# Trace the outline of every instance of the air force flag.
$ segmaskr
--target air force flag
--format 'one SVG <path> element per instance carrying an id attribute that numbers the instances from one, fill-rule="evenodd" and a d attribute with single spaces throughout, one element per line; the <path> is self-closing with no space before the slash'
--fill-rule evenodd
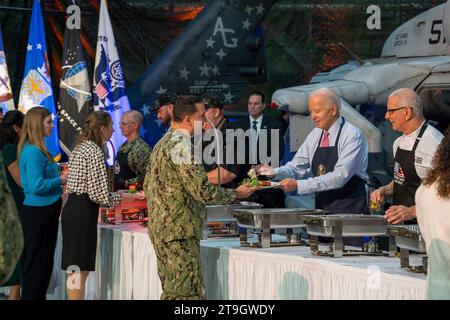
<path id="1" fill-rule="evenodd" d="M 26 56 L 26 65 L 19 98 L 19 110 L 25 114 L 31 108 L 37 106 L 41 106 L 47 109 L 52 115 L 53 122 L 55 126 L 50 136 L 45 138 L 46 146 L 53 158 L 58 162 L 61 156 L 58 140 L 58 122 L 57 120 L 54 101 L 46 45 L 43 18 L 39 0 L 34 0 Z"/>
<path id="2" fill-rule="evenodd" d="M 101 1 L 95 64 L 93 87 L 93 101 L 95 110 L 103 110 L 109 112 L 113 120 L 114 133 L 111 139 L 114 146 L 114 153 L 116 153 L 119 147 L 126 139 L 122 136 L 119 127 L 122 113 L 131 109 L 125 88 L 125 83 L 119 58 L 112 28 L 105 0 Z M 111 159 L 108 160 L 109 164 L 112 164 Z"/>

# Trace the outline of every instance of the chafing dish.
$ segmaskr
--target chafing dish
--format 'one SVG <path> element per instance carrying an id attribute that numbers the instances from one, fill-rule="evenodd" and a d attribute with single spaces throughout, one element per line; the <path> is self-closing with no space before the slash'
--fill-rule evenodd
<path id="1" fill-rule="evenodd" d="M 224 205 L 206 205 L 207 221 L 236 221 L 236 218 L 231 214 L 236 210 L 243 209 L 247 209 L 262 208 L 263 205 L 253 202 L 242 202 L 238 203 Z"/>
<path id="2" fill-rule="evenodd" d="M 356 245 L 362 244 L 362 238 L 351 239 L 351 237 L 365 237 L 388 236 L 387 223 L 385 219 L 381 216 L 364 215 L 354 214 L 332 214 L 328 215 L 314 216 L 305 217 L 305 220 L 307 232 L 310 236 L 310 240 L 311 250 L 313 254 L 325 254 L 334 257 L 342 257 L 343 255 L 366 254 L 380 254 L 380 252 L 368 252 L 363 250 L 359 251 L 353 250 L 345 250 L 344 238 L 350 238 L 345 241 L 349 244 L 356 243 Z M 324 252 L 319 251 L 319 237 L 333 238 L 329 246 L 329 252 Z M 395 254 L 395 247 L 391 244 L 393 239 L 390 240 L 389 255 L 392 256 Z"/>
<path id="3" fill-rule="evenodd" d="M 204 229 L 206 233 L 204 238 L 213 237 L 221 237 L 238 236 L 239 234 L 237 230 L 236 218 L 232 215 L 233 211 L 240 209 L 244 209 L 261 208 L 263 205 L 253 202 L 247 202 L 243 201 L 243 202 L 225 205 L 206 205 L 206 213 L 207 219 L 205 219 Z"/>
<path id="4" fill-rule="evenodd" d="M 275 208 L 277 209 L 239 209 L 234 211 L 233 214 L 237 220 L 237 224 L 241 227 L 240 232 L 240 240 L 242 246 L 254 246 L 260 248 L 267 248 L 273 246 L 300 245 L 302 244 L 298 236 L 293 234 L 292 229 L 305 226 L 304 217 L 318 214 L 322 215 L 326 212 L 322 210 L 297 208 L 281 209 Z M 271 243 L 271 229 L 276 229 L 278 228 L 286 228 L 288 233 L 288 242 Z M 258 239 L 256 243 L 249 242 L 247 233 L 248 229 L 254 230 L 258 237 Z"/>
<path id="5" fill-rule="evenodd" d="M 409 261 L 410 251 L 418 253 L 426 253 L 426 245 L 421 235 L 420 230 L 418 225 L 396 225 L 394 226 L 389 226 L 388 230 L 390 235 L 395 237 L 396 244 L 400 249 L 400 263 L 401 267 L 409 271 L 416 272 L 420 272 L 427 273 L 427 258 L 426 256 L 422 258 L 422 266 L 411 266 Z"/>

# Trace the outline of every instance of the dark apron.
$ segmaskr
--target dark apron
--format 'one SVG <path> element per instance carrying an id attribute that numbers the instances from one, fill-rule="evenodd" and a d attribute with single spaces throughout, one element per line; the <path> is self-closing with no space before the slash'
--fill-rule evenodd
<path id="1" fill-rule="evenodd" d="M 119 151 L 116 158 L 115 166 L 114 171 L 115 175 L 114 188 L 115 191 L 123 189 L 126 189 L 125 182 L 127 180 L 132 179 L 136 177 L 136 175 L 131 169 L 128 164 L 128 154 L 121 151 Z"/>
<path id="2" fill-rule="evenodd" d="M 316 192 L 316 208 L 325 210 L 331 213 L 370 214 L 367 202 L 367 194 L 364 180 L 356 175 L 353 175 L 349 181 L 342 187 L 338 189 L 318 192 Z M 338 159 L 338 148 L 337 148 L 342 128 L 346 120 L 343 118 L 335 144 L 335 146 L 329 147 L 320 147 L 323 133 L 322 133 L 316 150 L 313 157 L 312 164 L 312 168 L 314 177 L 333 171 Z"/>
<path id="3" fill-rule="evenodd" d="M 421 180 L 416 171 L 415 166 L 415 152 L 420 141 L 428 125 L 426 122 L 420 130 L 413 147 L 411 151 L 404 150 L 399 147 L 397 149 L 395 157 L 394 177 L 393 198 L 393 205 L 402 205 L 408 207 L 415 206 L 415 193 L 421 183 Z M 406 224 L 417 224 L 417 220 L 414 219 L 409 221 L 405 221 Z"/>

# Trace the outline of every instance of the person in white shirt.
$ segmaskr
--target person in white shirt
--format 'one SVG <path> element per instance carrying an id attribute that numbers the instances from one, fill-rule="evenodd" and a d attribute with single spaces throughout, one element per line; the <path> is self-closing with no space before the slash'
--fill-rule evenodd
<path id="1" fill-rule="evenodd" d="M 385 217 L 387 221 L 394 224 L 398 224 L 404 221 L 407 223 L 415 223 L 416 212 L 415 207 L 415 193 L 423 178 L 424 179 L 431 167 L 431 163 L 437 148 L 443 137 L 439 131 L 427 123 L 423 115 L 423 111 L 421 99 L 414 90 L 407 88 L 403 88 L 394 92 L 389 96 L 387 106 L 386 119 L 390 121 L 394 130 L 404 133 L 394 142 L 393 149 L 395 162 L 394 171 L 394 180 L 387 185 L 381 187 L 373 191 L 371 195 L 371 201 L 380 204 L 383 202 L 386 197 L 393 197 L 393 204 L 385 213 Z"/>
<path id="2" fill-rule="evenodd" d="M 446 129 L 446 134 L 438 148 L 432 164 L 432 168 L 420 187 L 418 189 L 415 196 L 417 218 L 421 233 L 425 241 L 427 250 L 429 267 L 428 268 L 427 291 L 428 299 L 450 299 L 450 160 L 450 126 Z"/>
<path id="3" fill-rule="evenodd" d="M 274 169 L 266 165 L 258 167 L 257 172 L 262 175 L 273 176 L 281 181 L 281 187 L 283 191 L 290 192 L 295 191 L 299 194 L 316 193 L 315 207 L 331 213 L 341 213 L 368 214 L 367 193 L 365 185 L 368 178 L 366 171 L 368 163 L 368 147 L 367 142 L 360 130 L 340 116 L 340 98 L 332 89 L 323 88 L 311 92 L 309 99 L 309 108 L 312 119 L 316 124 L 316 128 L 312 130 L 300 147 L 293 159 L 284 166 Z"/>

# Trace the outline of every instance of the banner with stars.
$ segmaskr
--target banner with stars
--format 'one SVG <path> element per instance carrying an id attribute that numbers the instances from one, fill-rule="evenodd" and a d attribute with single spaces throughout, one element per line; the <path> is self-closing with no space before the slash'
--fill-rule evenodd
<path id="1" fill-rule="evenodd" d="M 73 149 L 87 117 L 89 113 L 93 111 L 92 103 L 92 96 L 90 90 L 90 83 L 84 54 L 80 40 L 80 25 L 72 24 L 68 21 L 66 25 L 64 44 L 62 72 L 62 77 L 60 83 L 60 93 L 58 105 L 59 133 L 60 145 L 64 152 L 69 156 Z"/>
<path id="2" fill-rule="evenodd" d="M 50 71 L 45 38 L 43 17 L 39 0 L 34 0 L 27 47 L 25 71 L 19 98 L 19 110 L 25 114 L 30 109 L 36 106 L 41 106 L 47 109 L 51 113 L 54 125 L 51 135 L 45 138 L 46 146 L 51 155 L 54 157 L 55 161 L 59 161 L 61 156 L 58 140 L 58 125 L 50 75 Z"/>
<path id="3" fill-rule="evenodd" d="M 263 35 L 259 25 L 274 4 L 275 0 L 238 0 L 234 1 L 218 0 L 207 2 L 206 6 L 180 35 L 169 44 L 163 52 L 131 87 L 129 91 L 132 107 L 144 113 L 145 139 L 151 145 L 155 144 L 164 132 L 158 125 L 154 112 L 147 111 L 154 109 L 156 99 L 167 93 L 197 95 L 212 93 L 221 98 L 225 105 L 235 104 L 250 85 L 265 82 L 267 77 Z"/>

